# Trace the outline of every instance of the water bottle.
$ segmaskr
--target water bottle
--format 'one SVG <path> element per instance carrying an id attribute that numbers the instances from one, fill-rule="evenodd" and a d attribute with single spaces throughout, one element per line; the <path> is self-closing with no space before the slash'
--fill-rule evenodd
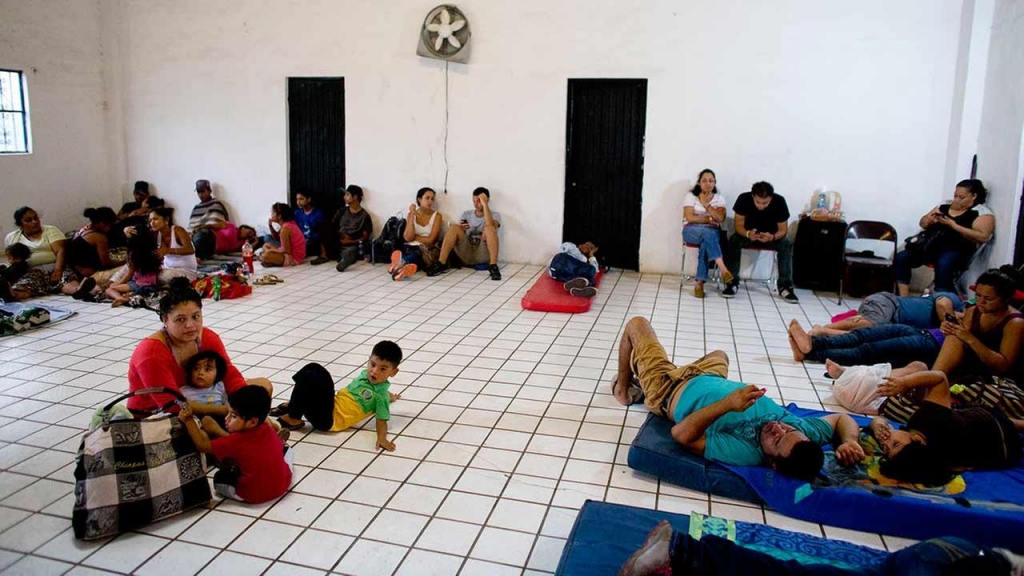
<path id="1" fill-rule="evenodd" d="M 254 252 L 251 243 L 247 240 L 242 247 L 243 267 L 243 274 L 247 277 L 254 273 Z"/>
<path id="2" fill-rule="evenodd" d="M 358 244 L 358 248 L 359 260 L 363 260 L 365 259 L 365 255 L 364 242 L 360 241 Z"/>
<path id="3" fill-rule="evenodd" d="M 219 301 L 221 297 L 221 290 L 222 284 L 220 274 L 214 276 L 213 281 L 213 290 L 212 297 L 214 301 Z"/>
<path id="4" fill-rule="evenodd" d="M 818 194 L 816 208 L 824 210 L 827 210 L 827 196 L 825 192 L 821 192 Z"/>

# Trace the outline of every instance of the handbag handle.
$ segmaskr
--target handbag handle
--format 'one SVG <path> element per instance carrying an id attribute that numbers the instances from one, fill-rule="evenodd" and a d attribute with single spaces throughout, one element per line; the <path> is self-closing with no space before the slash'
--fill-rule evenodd
<path id="1" fill-rule="evenodd" d="M 166 387 L 155 387 L 129 392 L 116 398 L 102 408 L 103 416 L 103 428 L 107 429 L 109 426 L 111 415 L 110 411 L 116 404 L 131 397 L 144 395 L 161 393 L 171 395 L 177 399 L 162 406 L 160 410 L 163 411 L 175 404 L 179 404 L 187 401 L 185 397 L 177 390 Z"/>

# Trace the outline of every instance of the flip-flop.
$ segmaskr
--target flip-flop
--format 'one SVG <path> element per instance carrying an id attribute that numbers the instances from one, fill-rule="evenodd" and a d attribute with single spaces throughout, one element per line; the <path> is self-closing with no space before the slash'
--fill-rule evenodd
<path id="1" fill-rule="evenodd" d="M 287 414 L 288 408 L 288 403 L 284 402 L 286 403 L 281 403 L 269 411 L 269 416 L 274 417 L 279 417 Z"/>
<path id="2" fill-rule="evenodd" d="M 266 277 L 261 277 L 254 280 L 253 284 L 259 286 L 269 285 L 273 285 L 276 283 Z"/>
<path id="3" fill-rule="evenodd" d="M 273 274 L 269 274 L 265 276 L 264 277 L 264 278 L 272 283 L 282 283 L 285 281 Z"/>
<path id="4" fill-rule="evenodd" d="M 283 430 L 296 431 L 303 429 L 306 426 L 304 421 L 297 424 L 289 424 L 284 422 L 282 418 L 277 418 L 276 420 Z"/>

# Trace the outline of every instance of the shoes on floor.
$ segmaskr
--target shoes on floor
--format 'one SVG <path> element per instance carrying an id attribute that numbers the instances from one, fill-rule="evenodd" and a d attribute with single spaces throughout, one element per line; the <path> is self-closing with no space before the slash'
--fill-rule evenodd
<path id="1" fill-rule="evenodd" d="M 387 274 L 394 275 L 401 265 L 402 259 L 402 255 L 401 251 L 396 250 L 392 252 L 390 264 L 387 269 Z"/>
<path id="2" fill-rule="evenodd" d="M 79 288 L 72 294 L 73 299 L 78 300 L 86 300 L 90 293 L 96 286 L 96 281 L 91 277 L 87 277 L 81 281 Z"/>
<path id="3" fill-rule="evenodd" d="M 314 265 L 314 266 L 323 264 L 329 261 L 328 260 L 327 258 L 320 256 L 315 257 L 310 263 L 310 265 Z"/>
<path id="4" fill-rule="evenodd" d="M 779 294 L 785 302 L 795 304 L 800 302 L 794 291 L 791 287 L 784 287 L 779 289 Z"/>
<path id="5" fill-rule="evenodd" d="M 496 264 L 492 264 L 488 266 L 487 270 L 490 276 L 491 280 L 499 281 L 502 279 L 500 271 Z"/>
<path id="6" fill-rule="evenodd" d="M 407 277 L 414 275 L 417 271 L 417 265 L 410 263 L 399 267 L 392 275 L 393 281 L 399 281 Z"/>
<path id="7" fill-rule="evenodd" d="M 336 270 L 339 272 L 343 272 L 347 269 L 348 265 L 344 260 L 339 260 L 336 266 Z"/>
<path id="8" fill-rule="evenodd" d="M 721 292 L 721 296 L 725 298 L 734 298 L 737 293 L 738 283 L 734 281 L 734 282 L 726 285 L 725 289 Z"/>
<path id="9" fill-rule="evenodd" d="M 434 277 L 440 275 L 449 270 L 449 266 L 445 263 L 439 262 L 441 261 L 437 261 L 426 270 L 426 275 L 429 277 Z"/>
<path id="10" fill-rule="evenodd" d="M 696 284 L 694 290 L 694 297 L 696 298 L 703 299 L 705 296 L 704 286 L 701 284 Z"/>

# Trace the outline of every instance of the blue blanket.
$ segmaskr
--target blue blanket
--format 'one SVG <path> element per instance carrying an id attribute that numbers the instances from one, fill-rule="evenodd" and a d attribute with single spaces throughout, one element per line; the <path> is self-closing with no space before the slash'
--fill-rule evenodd
<path id="1" fill-rule="evenodd" d="M 994 471 L 965 471 L 946 486 L 930 489 L 894 482 L 879 475 L 876 458 L 852 468 L 839 467 L 832 451 L 827 448 L 823 477 L 810 484 L 783 476 L 766 467 L 726 466 L 746 481 L 768 506 L 782 514 L 803 520 L 870 532 L 888 534 L 921 540 L 941 536 L 959 536 L 983 546 L 1005 547 L 1018 552 L 1024 551 L 1024 465 L 1012 470 Z M 803 409 L 791 403 L 786 409 L 801 417 L 824 416 L 827 412 Z M 861 440 L 867 450 L 873 448 L 872 440 L 863 434 Z M 860 425 L 867 425 L 869 418 L 854 416 Z"/>
<path id="2" fill-rule="evenodd" d="M 693 518 L 683 515 L 588 500 L 581 509 L 565 546 L 556 572 L 557 576 L 581 575 L 592 576 L 616 573 L 634 551 L 640 548 L 650 530 L 662 520 L 668 520 L 676 531 L 686 532 L 699 539 L 701 534 L 712 534 L 726 538 L 744 547 L 756 550 L 782 560 L 794 560 L 804 564 L 826 564 L 851 570 L 855 572 L 878 563 L 886 556 L 886 552 L 845 542 L 786 531 L 766 525 L 728 521 L 696 515 Z"/>

